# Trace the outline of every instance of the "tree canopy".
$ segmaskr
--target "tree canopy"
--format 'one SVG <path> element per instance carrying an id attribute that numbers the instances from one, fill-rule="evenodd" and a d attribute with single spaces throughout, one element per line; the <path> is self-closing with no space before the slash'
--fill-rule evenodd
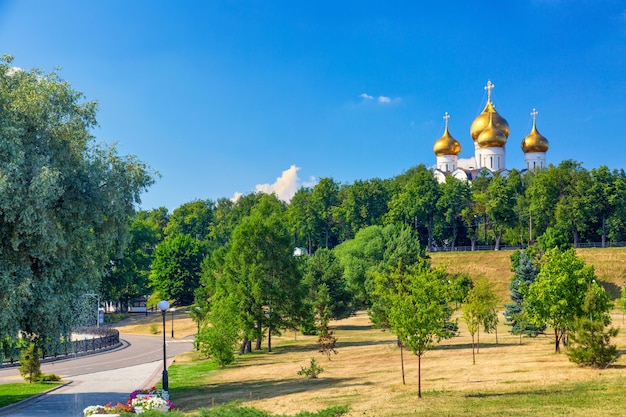
<path id="1" fill-rule="evenodd" d="M 118 156 L 115 146 L 96 144 L 90 130 L 96 126 L 96 103 L 88 101 L 55 73 L 18 69 L 11 66 L 12 58 L 5 55 L 0 62 L 0 286 L 4 289 L 0 294 L 0 340 L 17 335 L 19 330 L 32 339 L 53 341 L 68 333 L 74 323 L 75 309 L 82 294 L 96 291 L 108 266 L 110 254 L 122 247 L 129 222 L 142 192 L 154 181 L 147 166 L 132 156 Z"/>

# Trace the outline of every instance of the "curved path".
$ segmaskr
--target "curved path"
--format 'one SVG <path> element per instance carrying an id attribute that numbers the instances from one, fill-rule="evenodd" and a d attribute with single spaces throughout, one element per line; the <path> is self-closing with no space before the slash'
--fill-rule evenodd
<path id="1" fill-rule="evenodd" d="M 42 364 L 42 373 L 54 373 L 72 382 L 58 389 L 16 405 L 0 409 L 0 416 L 29 417 L 43 416 L 58 417 L 78 417 L 83 415 L 82 410 L 89 405 L 124 402 L 128 399 L 129 393 L 136 389 L 151 386 L 160 380 L 163 367 L 163 336 L 146 336 L 121 334 L 120 338 L 123 343 L 121 347 L 110 351 L 78 358 Z M 169 363 L 174 355 L 193 350 L 193 339 L 167 340 L 166 351 Z M 2 383 L 23 381 L 17 368 L 0 369 L 0 393 Z"/>

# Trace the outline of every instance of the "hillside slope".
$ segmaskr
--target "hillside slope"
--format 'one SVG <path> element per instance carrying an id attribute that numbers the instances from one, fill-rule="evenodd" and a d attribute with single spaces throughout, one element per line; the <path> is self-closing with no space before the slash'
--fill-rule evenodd
<path id="1" fill-rule="evenodd" d="M 509 302 L 509 296 L 508 285 L 513 275 L 510 257 L 513 251 L 476 251 L 474 252 L 435 252 L 430 254 L 434 265 L 445 265 L 448 272 L 464 272 L 469 274 L 472 279 L 485 277 L 494 283 L 496 293 L 502 302 Z M 577 250 L 577 254 L 583 258 L 587 263 L 594 266 L 596 275 L 613 299 L 618 298 L 622 287 L 626 279 L 626 248 L 587 248 Z"/>

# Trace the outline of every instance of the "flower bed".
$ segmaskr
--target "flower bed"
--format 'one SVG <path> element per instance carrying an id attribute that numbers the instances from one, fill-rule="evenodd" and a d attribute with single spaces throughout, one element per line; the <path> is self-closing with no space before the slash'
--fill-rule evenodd
<path id="1" fill-rule="evenodd" d="M 97 416 L 106 415 L 109 417 L 118 416 L 122 413 L 127 412 L 131 412 L 134 410 L 128 405 L 119 403 L 115 405 L 110 404 L 103 405 L 93 405 L 86 408 L 83 411 L 84 416 L 89 416 L 93 417 Z"/>
<path id="2" fill-rule="evenodd" d="M 157 410 L 166 412 L 175 407 L 173 403 L 169 401 L 167 391 L 158 390 L 154 387 L 148 389 L 136 390 L 131 393 L 126 404 L 119 403 L 115 405 L 108 404 L 104 405 L 93 405 L 86 408 L 82 411 L 85 417 L 93 417 L 105 415 L 108 417 L 119 416 L 121 413 L 128 412 L 139 414 L 149 410 Z"/>

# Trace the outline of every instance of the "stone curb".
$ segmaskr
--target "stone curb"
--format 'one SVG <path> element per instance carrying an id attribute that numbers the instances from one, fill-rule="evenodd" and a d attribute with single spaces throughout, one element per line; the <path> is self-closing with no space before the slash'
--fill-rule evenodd
<path id="1" fill-rule="evenodd" d="M 63 388 L 71 384 L 73 381 L 68 381 L 51 389 L 32 396 L 24 399 L 16 403 L 11 404 L 7 406 L 0 408 L 0 416 L 10 416 L 14 412 L 23 408 L 28 404 L 35 402 L 42 398 L 50 393 Z"/>

